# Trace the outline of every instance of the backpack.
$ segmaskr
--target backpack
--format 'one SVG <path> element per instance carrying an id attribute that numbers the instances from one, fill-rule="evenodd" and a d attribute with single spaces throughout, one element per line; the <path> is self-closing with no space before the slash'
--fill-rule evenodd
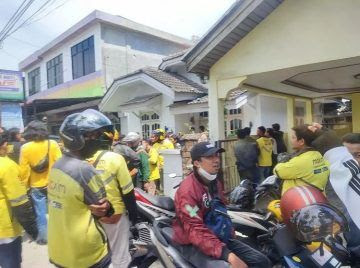
<path id="1" fill-rule="evenodd" d="M 232 222 L 230 217 L 227 213 L 226 207 L 222 201 L 217 197 L 216 197 L 210 201 L 210 211 L 206 213 L 204 220 L 205 225 L 219 238 L 222 242 L 227 243 L 232 236 Z"/>

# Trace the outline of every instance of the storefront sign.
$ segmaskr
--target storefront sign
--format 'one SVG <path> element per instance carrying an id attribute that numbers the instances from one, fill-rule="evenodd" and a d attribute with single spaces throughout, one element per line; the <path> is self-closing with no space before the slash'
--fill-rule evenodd
<path id="1" fill-rule="evenodd" d="M 15 71 L 3 70 L 0 69 L 0 100 L 18 100 L 22 101 L 24 99 L 23 88 L 22 72 Z"/>

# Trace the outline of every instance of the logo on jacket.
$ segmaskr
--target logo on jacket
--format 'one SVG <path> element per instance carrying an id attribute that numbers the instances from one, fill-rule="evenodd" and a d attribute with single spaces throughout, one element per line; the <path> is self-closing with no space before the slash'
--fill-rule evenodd
<path id="1" fill-rule="evenodd" d="M 199 209 L 199 207 L 195 205 L 193 208 L 191 205 L 187 204 L 186 203 L 185 208 L 188 212 L 190 217 L 192 218 L 195 217 L 200 219 L 200 218 L 197 213 Z"/>
<path id="2" fill-rule="evenodd" d="M 202 198 L 203 204 L 206 208 L 209 208 L 210 207 L 210 203 L 207 193 L 204 193 Z"/>

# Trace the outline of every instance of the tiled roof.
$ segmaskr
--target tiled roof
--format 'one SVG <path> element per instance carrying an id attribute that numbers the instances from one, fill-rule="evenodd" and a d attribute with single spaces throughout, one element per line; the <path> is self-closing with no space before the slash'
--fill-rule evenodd
<path id="1" fill-rule="evenodd" d="M 180 57 L 184 55 L 185 55 L 186 51 L 187 53 L 189 49 L 184 49 L 186 50 L 179 51 L 175 53 L 171 54 L 167 56 L 162 59 L 163 63 L 165 61 L 171 60 L 175 58 Z"/>
<path id="2" fill-rule="evenodd" d="M 150 94 L 146 95 L 138 96 L 134 98 L 129 100 L 122 105 L 125 105 L 139 103 L 141 103 L 152 99 L 156 97 L 161 95 L 161 93 L 156 93 L 154 94 Z"/>
<path id="3" fill-rule="evenodd" d="M 247 92 L 245 91 L 247 90 L 243 90 L 237 89 L 239 90 L 235 90 L 230 93 L 228 99 L 231 100 L 235 99 L 237 98 Z"/>
<path id="4" fill-rule="evenodd" d="M 171 88 L 176 92 L 199 93 L 199 94 L 206 93 L 207 93 L 207 88 L 206 88 L 199 84 L 177 74 L 173 73 L 166 72 L 152 67 L 148 67 L 141 69 L 140 72 L 144 73 L 156 80 Z"/>
<path id="5" fill-rule="evenodd" d="M 196 104 L 207 103 L 208 101 L 208 95 L 205 95 L 205 96 L 197 98 L 187 103 L 188 104 Z"/>

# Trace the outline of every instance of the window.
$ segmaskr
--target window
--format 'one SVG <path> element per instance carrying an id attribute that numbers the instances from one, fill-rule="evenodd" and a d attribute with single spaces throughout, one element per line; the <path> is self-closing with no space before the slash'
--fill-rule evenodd
<path id="1" fill-rule="evenodd" d="M 84 76 L 93 72 L 95 72 L 95 66 L 94 43 L 94 38 L 92 35 L 91 37 L 79 43 L 71 48 L 72 63 L 72 67 L 73 79 L 75 79 Z"/>
<path id="2" fill-rule="evenodd" d="M 208 112 L 206 111 L 204 112 L 200 112 L 200 117 L 207 118 L 208 118 Z"/>
<path id="3" fill-rule="evenodd" d="M 232 114 L 230 115 L 235 114 L 241 114 L 241 108 L 236 108 L 238 109 L 231 109 L 229 110 L 229 114 Z"/>
<path id="4" fill-rule="evenodd" d="M 40 91 L 40 67 L 37 68 L 28 73 L 28 78 L 29 96 L 30 96 Z"/>
<path id="5" fill-rule="evenodd" d="M 151 119 L 154 120 L 159 119 L 159 115 L 156 113 L 155 113 L 151 115 Z"/>
<path id="6" fill-rule="evenodd" d="M 63 69 L 62 58 L 62 54 L 61 54 L 47 62 L 46 67 L 47 65 L 47 80 L 48 88 L 50 88 L 62 83 L 63 83 Z"/>
<path id="7" fill-rule="evenodd" d="M 149 113 L 151 112 L 142 114 L 140 118 L 141 118 L 142 132 L 143 138 L 149 138 L 150 134 L 150 129 L 151 131 L 151 132 L 159 128 L 160 128 L 160 116 L 156 113 Z"/>
<path id="8" fill-rule="evenodd" d="M 153 125 L 152 123 L 151 130 L 153 131 L 160 128 L 160 124 L 156 123 L 154 123 Z"/>
<path id="9" fill-rule="evenodd" d="M 142 122 L 143 121 L 145 121 L 149 120 L 149 115 L 145 114 L 144 113 L 141 117 Z"/>
<path id="10" fill-rule="evenodd" d="M 148 124 L 143 124 L 142 127 L 142 135 L 144 139 L 145 139 L 149 138 L 150 134 L 150 129 Z"/>
<path id="11" fill-rule="evenodd" d="M 230 120 L 230 132 L 233 134 L 235 134 L 235 131 L 238 129 L 240 129 L 242 124 L 241 125 L 241 120 L 239 119 L 232 119 L 234 120 Z"/>

